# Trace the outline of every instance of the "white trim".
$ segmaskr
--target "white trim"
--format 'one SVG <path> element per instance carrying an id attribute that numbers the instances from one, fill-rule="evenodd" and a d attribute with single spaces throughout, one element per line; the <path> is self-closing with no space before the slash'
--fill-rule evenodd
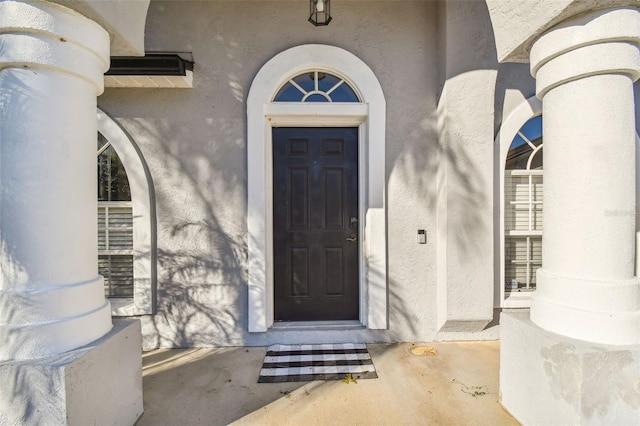
<path id="1" fill-rule="evenodd" d="M 514 169 L 510 170 L 504 170 L 504 174 L 506 175 L 523 176 L 543 176 L 543 170 L 537 169 L 529 170 L 531 169 Z"/>
<path id="2" fill-rule="evenodd" d="M 508 151 L 515 137 L 526 122 L 534 117 L 542 115 L 542 102 L 535 97 L 531 97 L 522 102 L 518 107 L 514 109 L 504 121 L 496 137 L 494 148 L 495 166 L 498 170 L 494 174 L 499 180 L 495 183 L 499 189 L 499 226 L 494 231 L 500 259 L 498 276 L 499 280 L 494 289 L 494 306 L 504 308 L 520 308 L 529 307 L 532 291 L 515 293 L 505 300 L 505 251 L 504 204 L 505 196 L 504 192 L 505 166 Z M 527 170 L 525 174 L 538 174 L 543 172 Z M 511 174 L 519 174 L 515 169 Z"/>
<path id="3" fill-rule="evenodd" d="M 636 166 L 636 210 L 635 214 L 636 220 L 636 239 L 635 262 L 635 276 L 640 278 L 640 134 L 636 132 L 636 152 L 635 156 Z"/>
<path id="4" fill-rule="evenodd" d="M 281 87 L 277 91 L 277 93 L 272 101 L 277 101 L 276 98 L 279 93 L 289 84 L 298 90 L 302 96 L 302 98 L 299 102 L 306 102 L 310 96 L 317 95 L 323 96 L 327 102 L 334 102 L 330 95 L 338 88 L 344 84 L 346 80 L 341 79 L 328 90 L 324 91 L 319 89 L 318 69 L 313 71 L 314 77 L 314 89 L 309 91 L 306 90 L 294 80 L 301 75 L 309 74 L 307 72 L 291 78 Z M 327 75 L 335 76 L 325 71 L 321 71 Z M 347 87 L 352 91 L 356 93 L 347 83 Z"/>
<path id="5" fill-rule="evenodd" d="M 155 89 L 160 88 L 173 88 L 178 89 L 193 88 L 193 71 L 187 70 L 185 76 L 166 76 L 144 75 L 104 75 L 104 82 L 105 88 L 151 88 Z"/>
<path id="6" fill-rule="evenodd" d="M 148 314 L 154 313 L 155 295 L 153 285 L 155 273 L 155 257 L 153 225 L 154 214 L 152 200 L 151 183 L 147 173 L 144 160 L 133 142 L 121 127 L 105 113 L 98 108 L 97 113 L 97 129 L 106 138 L 117 153 L 126 171 L 130 187 L 133 212 L 133 241 L 134 263 L 134 298 L 127 303 L 122 300 L 112 300 L 112 316 L 126 316 Z"/>
<path id="7" fill-rule="evenodd" d="M 382 89 L 372 70 L 356 56 L 338 47 L 323 45 L 302 45 L 287 50 L 275 56 L 260 69 L 253 81 L 247 100 L 248 168 L 248 225 L 249 332 L 266 332 L 273 324 L 272 173 L 272 128 L 276 126 L 303 127 L 319 126 L 342 127 L 359 127 L 360 195 L 360 218 L 359 222 L 361 239 L 360 255 L 360 322 L 371 329 L 387 329 L 387 291 L 385 197 L 385 153 L 386 105 Z M 290 79 L 304 72 L 316 70 L 326 71 L 340 77 L 352 87 L 363 103 L 293 103 L 271 102 L 279 89 Z"/>

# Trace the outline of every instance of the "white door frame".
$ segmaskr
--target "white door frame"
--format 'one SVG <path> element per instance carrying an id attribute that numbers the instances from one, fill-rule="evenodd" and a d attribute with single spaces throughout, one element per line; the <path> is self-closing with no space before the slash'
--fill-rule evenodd
<path id="1" fill-rule="evenodd" d="M 262 67 L 254 79 L 247 98 L 248 172 L 248 288 L 248 323 L 250 332 L 266 332 L 274 323 L 272 209 L 272 127 L 359 127 L 359 230 L 362 237 L 360 245 L 360 322 L 371 329 L 387 329 L 387 301 L 385 170 L 385 133 L 386 105 L 381 86 L 370 68 L 356 56 L 340 48 L 324 45 L 302 45 L 287 50 L 275 56 Z M 359 95 L 362 103 L 311 103 L 271 102 L 279 89 L 292 77 L 310 70 L 322 70 L 343 78 Z"/>

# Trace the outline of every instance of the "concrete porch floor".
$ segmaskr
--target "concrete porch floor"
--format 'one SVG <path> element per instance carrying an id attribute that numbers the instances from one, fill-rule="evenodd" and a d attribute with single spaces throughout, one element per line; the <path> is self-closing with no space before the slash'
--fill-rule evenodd
<path id="1" fill-rule="evenodd" d="M 143 353 L 144 413 L 137 426 L 155 425 L 224 425 L 232 423 L 240 425 L 394 425 L 404 424 L 445 425 L 515 425 L 519 424 L 498 404 L 499 362 L 499 341 L 483 342 L 457 342 L 417 344 L 373 344 L 368 347 L 379 377 L 347 384 L 341 381 L 270 384 L 258 384 L 257 380 L 266 350 L 261 347 L 206 348 L 159 350 Z M 426 347 L 436 349 L 437 355 L 414 355 L 411 350 Z"/>

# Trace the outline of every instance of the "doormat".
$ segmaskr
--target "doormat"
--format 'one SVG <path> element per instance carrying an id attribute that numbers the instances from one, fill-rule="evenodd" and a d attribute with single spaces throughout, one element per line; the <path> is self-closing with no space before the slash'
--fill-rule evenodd
<path id="1" fill-rule="evenodd" d="M 271 383 L 294 382 L 321 380 L 342 380 L 347 379 L 351 381 L 362 379 L 370 379 L 378 377 L 370 355 L 365 344 L 350 344 L 290 345 L 273 345 L 268 348 L 260 374 L 258 383 Z"/>

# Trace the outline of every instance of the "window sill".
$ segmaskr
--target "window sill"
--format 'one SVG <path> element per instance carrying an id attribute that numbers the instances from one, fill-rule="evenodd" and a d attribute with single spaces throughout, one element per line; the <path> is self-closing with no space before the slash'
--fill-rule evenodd
<path id="1" fill-rule="evenodd" d="M 136 315 L 135 310 L 134 298 L 111 298 L 107 300 L 111 303 L 111 311 L 113 317 L 123 317 Z"/>
<path id="2" fill-rule="evenodd" d="M 154 314 L 153 308 L 150 300 L 138 300 L 137 304 L 133 298 L 107 298 L 111 305 L 111 311 L 112 317 L 125 317 L 145 315 L 149 315 Z"/>
<path id="3" fill-rule="evenodd" d="M 534 292 L 532 291 L 525 291 L 521 292 L 517 292 L 505 293 L 505 300 L 504 298 L 501 308 L 529 308 L 531 304 L 531 298 Z"/>

